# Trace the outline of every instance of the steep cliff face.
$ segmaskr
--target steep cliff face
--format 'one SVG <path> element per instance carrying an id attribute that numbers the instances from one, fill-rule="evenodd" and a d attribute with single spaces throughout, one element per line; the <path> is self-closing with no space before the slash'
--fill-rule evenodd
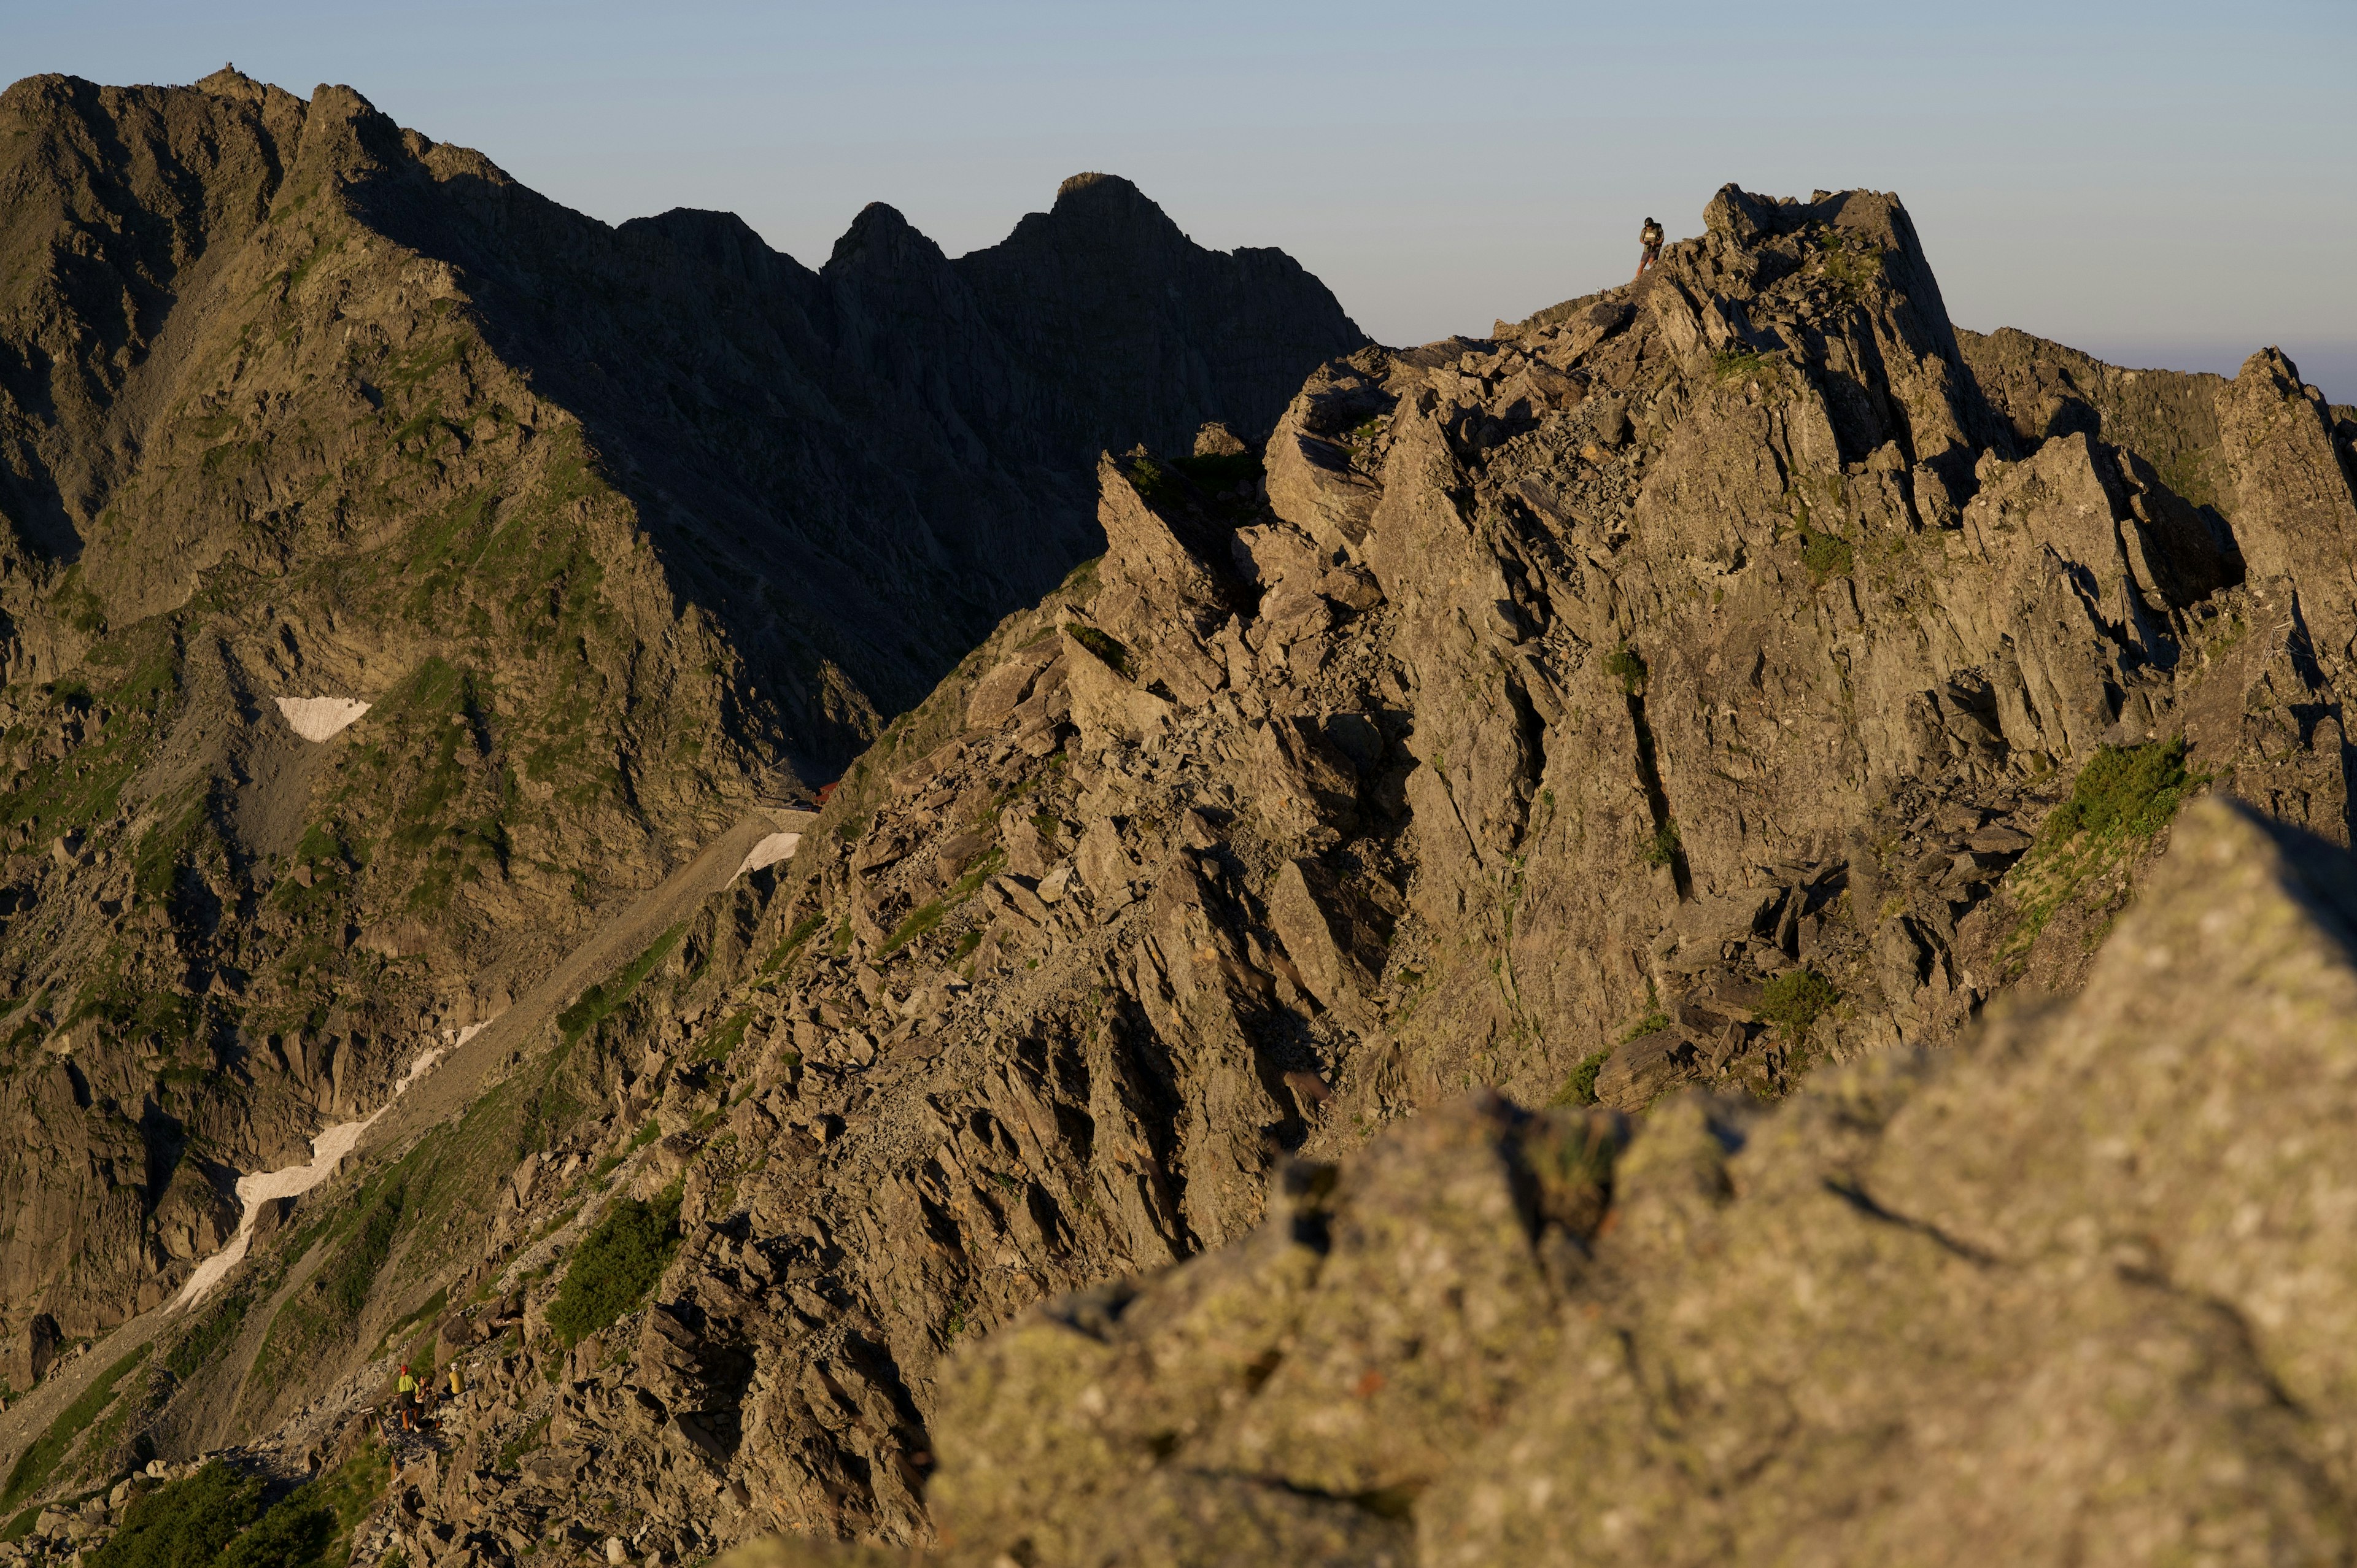
<path id="1" fill-rule="evenodd" d="M 2138 1261 L 2087 1283 L 2111 1237 L 2233 1232 L 2232 1194 L 2276 1192 L 2195 1125 L 2169 1035 L 2146 1058 L 2105 1043 L 2164 948 L 2266 1016 L 2278 974 L 2227 964 L 2203 886 L 2270 921 L 2307 898 L 2291 861 L 2350 830 L 2342 703 L 2352 431 L 2267 352 L 2233 381 L 2119 371 L 2027 338 L 1957 334 L 1899 202 L 1871 192 L 1777 203 L 1729 188 L 1649 277 L 1474 340 L 1353 352 L 1311 372 L 1257 454 L 1222 436 L 1101 460 L 1094 482 L 1105 553 L 1003 622 L 850 768 L 790 861 L 734 881 L 496 1065 L 466 1115 L 388 1143 L 302 1200 L 205 1312 L 162 1325 L 144 1428 L 176 1455 L 242 1440 L 299 1468 L 406 1354 L 471 1357 L 480 1384 L 363 1552 L 509 1562 L 605 1541 L 630 1560 L 688 1561 L 765 1530 L 1053 1562 L 1476 1560 L 1561 1550 L 1559 1530 L 1620 1529 L 1601 1490 L 1551 1509 L 1556 1466 L 1594 1462 L 1631 1500 L 1615 1552 L 1699 1559 L 1794 1541 L 1975 1538 L 1947 1515 L 1906 1512 L 1907 1458 L 2003 1476 L 2008 1431 L 2052 1408 L 2044 1384 L 1941 1427 L 1885 1396 L 1925 1349 L 1898 1300 L 1960 1335 L 1993 1321 L 2040 1367 L 2079 1333 L 2132 1393 Z M 2186 1506 L 2306 1541 L 2331 1523 L 2302 1455 L 2334 1451 L 2330 1425 L 2239 1424 L 2264 1363 L 2196 1312 L 2166 1353 L 2222 1393 L 2185 1450 Z M 1985 1004 L 2020 983 L 2083 997 L 2063 1033 L 1941 1056 Z M 2124 1418 L 2084 1437 L 2018 1528 L 2029 1540 L 2096 1498 L 2105 1457 L 2161 1441 Z M 2115 1141 L 2228 1179 L 2136 1207 L 2081 1165 Z M 614 1268 L 611 1216 L 661 1233 L 678 1208 L 654 1282 L 593 1322 L 578 1304 Z M 1631 1344 L 1646 1356 L 1600 1379 L 1592 1431 L 1519 1391 Z M 2255 1273 L 2309 1263 L 2187 1243 L 2204 1293 L 2263 1316 Z M 1986 1186 L 2044 1160 L 2059 1194 L 2025 1242 Z M 2081 1102 L 2055 1072 L 2100 1078 L 2101 1137 L 2049 1124 Z M 2274 1454 L 2244 1514 L 2200 1478 Z M 904 234 L 871 213 L 859 252 L 917 268 Z M 2224 803 L 2165 857 L 2179 805 L 2206 792 Z M 2165 1526 L 2121 1503 L 2122 1540 Z M 2157 875 L 2151 922 L 2119 913 Z M 1940 1125 L 1987 1133 L 1950 1158 Z"/>
<path id="2" fill-rule="evenodd" d="M 188 89 L 116 89 L 37 76 L 0 95 L 0 715 L 7 754 L 0 953 L 11 1148 L 0 1157 L 0 1266 L 12 1327 L 38 1310 L 81 1336 L 158 1302 L 234 1222 L 234 1175 L 293 1162 L 319 1125 L 366 1111 L 413 1055 L 495 1015 L 611 911 L 759 806 L 806 794 L 991 627 L 1097 548 L 1089 477 L 1098 446 L 1274 419 L 1307 367 L 1362 339 L 1318 284 L 1275 252 L 1203 252 L 1123 181 L 1087 182 L 985 258 L 952 263 L 885 209 L 870 209 L 823 274 L 774 253 L 726 215 L 675 213 L 611 230 L 522 189 L 482 156 L 398 128 L 346 88 L 303 101 L 226 71 Z M 1115 356 L 1192 370 L 1142 384 L 1100 369 Z"/>

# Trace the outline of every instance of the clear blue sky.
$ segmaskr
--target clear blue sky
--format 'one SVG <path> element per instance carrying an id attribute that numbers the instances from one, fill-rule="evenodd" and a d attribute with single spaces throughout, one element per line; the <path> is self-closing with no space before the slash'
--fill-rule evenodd
<path id="1" fill-rule="evenodd" d="M 2026 328 L 2127 362 L 2230 370 L 2255 346 L 2280 342 L 2336 400 L 2357 402 L 2357 2 L 2249 0 L 2223 3 L 1725 4 L 446 4 L 0 0 L 0 77 L 61 70 L 108 82 L 192 81 L 225 61 L 298 92 L 342 81 L 425 134 L 478 147 L 532 187 L 608 221 L 682 205 L 735 209 L 776 245 L 814 266 L 866 201 L 889 200 L 953 254 L 993 242 L 1071 173 L 1094 167 L 1131 177 L 1201 243 L 1282 245 L 1325 279 L 1366 329 L 1394 343 L 1469 330 L 1624 278 L 1635 263 L 1633 231 L 1649 212 L 1685 235 L 1721 181 L 1779 194 L 1857 186 L 1899 190 L 1911 209 L 1959 323 Z"/>

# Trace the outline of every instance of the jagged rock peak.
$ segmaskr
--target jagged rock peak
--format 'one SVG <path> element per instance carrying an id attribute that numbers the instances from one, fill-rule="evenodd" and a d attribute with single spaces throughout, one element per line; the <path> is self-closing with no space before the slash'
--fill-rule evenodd
<path id="1" fill-rule="evenodd" d="M 845 267 L 897 268 L 915 260 L 920 264 L 940 264 L 947 260 L 938 244 L 912 225 L 896 207 L 877 200 L 864 207 L 836 242 L 823 272 L 830 274 Z"/>
<path id="2" fill-rule="evenodd" d="M 1119 175 L 1084 170 L 1061 181 L 1049 212 L 1027 215 L 1010 238 L 1017 239 L 1037 227 L 1047 226 L 1059 231 L 1135 226 L 1139 229 L 1184 242 L 1184 234 L 1163 209 L 1133 182 Z"/>
<path id="3" fill-rule="evenodd" d="M 1068 177 L 1059 185 L 1055 205 L 1060 209 L 1070 203 L 1077 208 L 1085 204 L 1133 206 L 1160 211 L 1159 207 L 1133 182 L 1121 176 L 1095 171 L 1085 171 Z"/>

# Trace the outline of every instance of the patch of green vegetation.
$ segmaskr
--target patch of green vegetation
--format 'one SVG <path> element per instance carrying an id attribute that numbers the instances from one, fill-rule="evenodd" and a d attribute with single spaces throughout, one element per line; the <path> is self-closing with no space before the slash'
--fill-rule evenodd
<path id="1" fill-rule="evenodd" d="M 397 1321 L 388 1329 L 386 1337 L 388 1340 L 397 1337 L 413 1325 L 433 1322 L 445 1311 L 448 1303 L 447 1286 L 439 1288 L 421 1305 Z"/>
<path id="2" fill-rule="evenodd" d="M 1796 1044 L 1805 1040 L 1813 1024 L 1840 999 L 1838 990 L 1810 968 L 1790 970 L 1770 981 L 1763 990 L 1757 1015 L 1776 1027 L 1782 1038 Z"/>
<path id="3" fill-rule="evenodd" d="M 1610 1058 L 1612 1050 L 1609 1047 L 1595 1052 L 1585 1058 L 1576 1066 L 1550 1101 L 1552 1105 L 1562 1107 L 1591 1105 L 1596 1103 L 1595 1083 L 1601 1068 Z"/>
<path id="4" fill-rule="evenodd" d="M 2197 507 L 2213 507 L 2217 504 L 2216 456 L 2214 449 L 2193 447 L 2176 452 L 2156 464 L 2156 474 L 2169 489 Z"/>
<path id="5" fill-rule="evenodd" d="M 675 1183 L 650 1203 L 630 1198 L 619 1198 L 575 1251 L 547 1319 L 551 1328 L 569 1346 L 608 1326 L 632 1309 L 651 1291 L 679 1242 L 680 1188 Z"/>
<path id="6" fill-rule="evenodd" d="M 946 906 L 939 900 L 932 900 L 913 909 L 887 939 L 879 952 L 888 954 L 930 932 L 939 925 L 947 913 Z"/>
<path id="7" fill-rule="evenodd" d="M 2080 833 L 2147 838 L 2172 820 L 2186 795 L 2202 780 L 2185 769 L 2187 745 L 2181 736 L 2126 748 L 2103 745 L 2075 780 L 2072 795 L 2051 813 L 2039 833 L 2039 847 L 2048 850 Z"/>
<path id="8" fill-rule="evenodd" d="M 298 288 L 313 270 L 326 258 L 340 251 L 344 240 L 339 236 L 319 241 L 299 263 L 293 268 L 287 277 L 287 288 L 290 293 Z"/>
<path id="9" fill-rule="evenodd" d="M 10 741 L 30 740 L 34 724 L 50 727 L 79 724 L 84 739 L 59 757 L 31 765 L 15 789 L 0 794 L 0 826 L 31 825 L 44 838 L 96 826 L 118 815 L 123 789 L 147 766 L 161 722 L 181 690 L 179 656 L 169 626 L 152 620 L 91 650 L 85 659 L 91 669 L 119 669 L 123 672 L 111 682 L 94 687 L 74 680 L 38 689 L 48 706 L 38 720 L 9 729 Z"/>
<path id="10" fill-rule="evenodd" d="M 1125 645 L 1097 628 L 1077 621 L 1065 623 L 1064 630 L 1085 649 L 1125 679 L 1132 675 L 1132 656 Z"/>
<path id="11" fill-rule="evenodd" d="M 242 1326 L 251 1302 L 250 1293 L 243 1288 L 227 1293 L 196 1326 L 174 1342 L 164 1357 L 163 1364 L 177 1380 L 185 1381 L 210 1362 L 215 1354 L 233 1338 Z"/>
<path id="12" fill-rule="evenodd" d="M 1770 355 L 1730 345 L 1715 351 L 1712 361 L 1713 371 L 1720 381 L 1728 382 L 1760 376 L 1768 373 L 1775 362 Z"/>
<path id="13" fill-rule="evenodd" d="M 245 1477 L 217 1460 L 130 1503 L 118 1531 L 93 1556 L 91 1568 L 206 1568 L 262 1515 L 263 1481 L 257 1477 Z"/>
<path id="14" fill-rule="evenodd" d="M 215 1462 L 137 1499 L 126 1509 L 122 1529 L 91 1556 L 91 1568 L 341 1568 L 348 1562 L 350 1535 L 382 1497 L 387 1471 L 382 1456 L 372 1439 L 336 1469 L 298 1487 L 268 1509 L 263 1509 L 264 1481 Z"/>
<path id="15" fill-rule="evenodd" d="M 651 971 L 665 959 L 681 940 L 685 926 L 675 923 L 618 975 L 603 984 L 592 985 L 557 1016 L 560 1031 L 567 1046 L 575 1043 L 626 1003 Z"/>
<path id="16" fill-rule="evenodd" d="M 741 1044 L 752 1017 L 750 1009 L 739 1009 L 707 1035 L 692 1059 L 702 1061 L 724 1059 Z"/>
<path id="17" fill-rule="evenodd" d="M 983 934 L 977 929 L 968 929 L 958 937 L 954 948 L 953 960 L 963 960 L 970 955 L 979 947 Z"/>
<path id="18" fill-rule="evenodd" d="M 823 928 L 826 918 L 823 912 L 815 912 L 798 920 L 762 965 L 763 972 L 772 972 L 782 968 L 809 940 Z"/>
<path id="19" fill-rule="evenodd" d="M 846 817 L 835 829 L 838 839 L 846 843 L 854 843 L 866 832 L 869 821 L 864 814 Z"/>
<path id="20" fill-rule="evenodd" d="M 110 1036 L 118 1039 L 145 1039 L 167 1046 L 193 1042 L 199 1039 L 208 1007 L 204 1000 L 167 991 L 141 991 L 124 973 L 129 959 L 120 945 L 111 945 L 92 968 L 61 1025 L 66 1027 L 92 1019 Z"/>
<path id="21" fill-rule="evenodd" d="M 118 1382 L 145 1360 L 152 1346 L 144 1344 L 106 1368 L 19 1456 L 0 1493 L 0 1509 L 11 1508 L 39 1493 L 75 1442 L 112 1402 Z"/>
<path id="22" fill-rule="evenodd" d="M 200 791 L 178 813 L 153 825 L 141 837 L 133 854 L 133 888 L 140 903 L 167 904 L 176 888 L 180 866 L 189 856 L 210 822 L 210 802 Z"/>
<path id="23" fill-rule="evenodd" d="M 1838 533 L 1804 528 L 1800 531 L 1803 563 L 1820 585 L 1831 577 L 1850 575 L 1854 568 L 1854 552 L 1850 542 Z"/>
<path id="24" fill-rule="evenodd" d="M 975 860 L 952 885 L 945 896 L 945 902 L 954 905 L 973 896 L 981 886 L 1004 867 L 1006 858 L 1003 847 L 995 846 Z"/>
<path id="25" fill-rule="evenodd" d="M 1999 954 L 2008 975 L 2021 973 L 2030 947 L 2057 913 L 2086 889 L 2121 869 L 2137 851 L 2171 821 L 2185 799 L 2208 781 L 2210 775 L 2186 769 L 2187 746 L 2181 736 L 2130 747 L 2101 746 L 2074 781 L 2072 794 L 2047 818 L 2030 852 L 2007 875 L 2003 886 L 2018 917 Z"/>
<path id="26" fill-rule="evenodd" d="M 1619 1043 L 1624 1044 L 1642 1036 L 1669 1027 L 1674 1020 L 1656 1004 L 1644 1015 L 1633 1022 L 1621 1033 Z"/>
<path id="27" fill-rule="evenodd" d="M 379 378 L 380 386 L 391 388 L 406 388 L 422 384 L 444 369 L 456 363 L 468 345 L 469 335 L 455 334 L 431 339 L 395 357 Z"/>
<path id="28" fill-rule="evenodd" d="M 1172 473 L 1155 459 L 1142 456 L 1129 459 L 1125 470 L 1126 476 L 1140 496 L 1152 507 L 1170 504 L 1183 499 L 1184 490 Z"/>
<path id="29" fill-rule="evenodd" d="M 1085 602 L 1094 595 L 1103 557 L 1102 553 L 1083 560 L 1073 566 L 1058 586 L 1055 596 L 1071 602 Z M 1019 647 L 1029 648 L 1052 634 L 1052 626 Z"/>
<path id="30" fill-rule="evenodd" d="M 1874 285 L 1881 279 L 1884 270 L 1884 254 L 1880 247 L 1868 238 L 1820 225 L 1810 236 L 1823 273 L 1843 298 L 1855 302 L 1862 300 Z"/>
<path id="31" fill-rule="evenodd" d="M 1603 660 L 1605 672 L 1614 678 L 1626 694 L 1633 696 L 1641 691 L 1647 676 L 1647 665 L 1643 659 L 1631 645 L 1623 641 Z"/>
<path id="32" fill-rule="evenodd" d="M 77 564 L 63 574 L 52 596 L 52 606 L 70 626 L 87 637 L 102 636 L 108 628 L 103 603 L 81 578 L 80 567 Z"/>
<path id="33" fill-rule="evenodd" d="M 522 1455 L 543 1445 L 551 1420 L 550 1414 L 543 1414 L 523 1429 L 517 1436 L 503 1444 L 498 1453 L 496 1469 L 502 1472 L 516 1471 Z"/>
<path id="34" fill-rule="evenodd" d="M 1674 819 L 1665 819 L 1653 832 L 1641 846 L 1641 856 L 1647 867 L 1658 869 L 1672 865 L 1682 844 Z"/>

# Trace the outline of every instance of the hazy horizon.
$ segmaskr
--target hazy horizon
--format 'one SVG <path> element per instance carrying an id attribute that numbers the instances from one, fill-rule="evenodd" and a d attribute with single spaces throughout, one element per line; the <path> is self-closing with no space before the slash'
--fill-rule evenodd
<path id="1" fill-rule="evenodd" d="M 224 63 L 305 95 L 320 81 L 346 81 L 406 126 L 480 150 L 533 189 L 612 223 L 680 205 L 737 211 L 773 246 L 817 267 L 861 206 L 887 200 L 953 255 L 995 243 L 1071 173 L 1096 168 L 1130 177 L 1202 244 L 1280 246 L 1323 279 L 1367 332 L 1394 344 L 1469 332 L 1626 278 L 1644 216 L 1684 236 L 1721 182 L 1781 195 L 1852 187 L 1896 190 L 1908 204 L 1959 326 L 2022 328 L 2122 363 L 2231 372 L 2251 350 L 2277 343 L 2336 401 L 2357 402 L 2357 186 L 2340 166 L 2357 137 L 2357 7 L 2284 0 L 2216 12 L 2185 5 L 1981 6 L 1967 19 L 1894 17 L 1877 6 L 1817 4 L 1770 16 L 1712 1 L 1670 23 L 1610 8 L 1502 4 L 1467 22 L 1399 5 L 1211 6 L 1137 16 L 1072 5 L 683 7 L 657 19 L 615 5 L 462 9 L 440 0 L 398 13 L 231 2 L 197 16 L 142 0 L 86 15 L 0 0 L 8 79 L 54 70 L 112 83 L 195 81 Z"/>

